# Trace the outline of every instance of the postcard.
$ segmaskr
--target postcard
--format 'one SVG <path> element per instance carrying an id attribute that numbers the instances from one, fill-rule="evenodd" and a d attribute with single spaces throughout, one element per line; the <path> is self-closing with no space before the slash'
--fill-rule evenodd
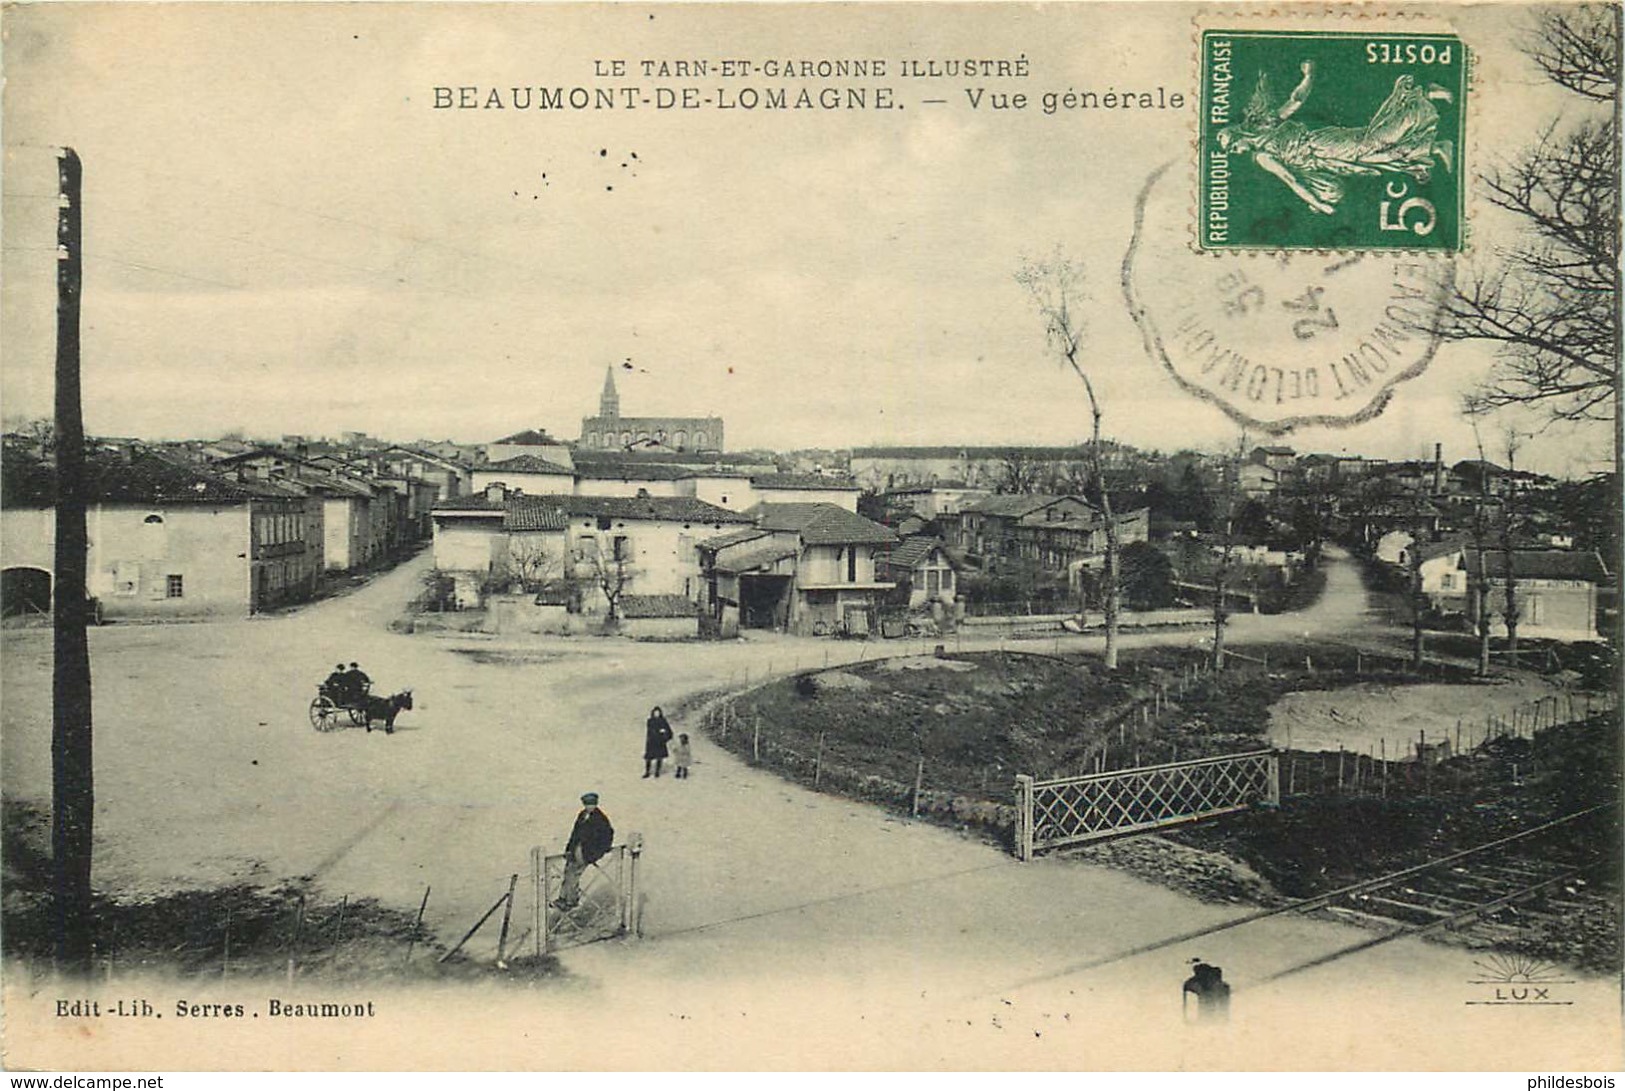
<path id="1" fill-rule="evenodd" d="M 1620 1068 L 1618 8 L 1598 4 L 840 3 L 12 3 L 4 9 L 0 718 L 4 1066 L 15 1070 L 1606 1071 Z"/>

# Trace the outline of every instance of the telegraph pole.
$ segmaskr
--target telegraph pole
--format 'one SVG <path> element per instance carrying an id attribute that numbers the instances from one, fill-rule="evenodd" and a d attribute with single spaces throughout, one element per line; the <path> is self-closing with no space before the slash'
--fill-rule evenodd
<path id="1" fill-rule="evenodd" d="M 54 954 L 58 971 L 73 974 L 89 973 L 92 955 L 91 873 L 94 800 L 91 713 L 91 682 L 87 636 L 87 557 L 85 450 L 80 383 L 80 301 L 82 285 L 81 162 L 72 148 L 59 151 L 59 207 L 57 227 L 58 288 L 55 410 L 56 470 L 52 772 L 54 777 L 52 817 Z"/>

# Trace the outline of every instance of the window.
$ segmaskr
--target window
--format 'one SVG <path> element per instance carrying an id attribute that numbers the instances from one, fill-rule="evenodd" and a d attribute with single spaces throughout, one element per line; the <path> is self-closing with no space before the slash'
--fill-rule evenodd
<path id="1" fill-rule="evenodd" d="M 851 548 L 847 550 L 847 571 L 846 578 L 847 582 L 856 582 L 857 578 L 856 565 L 856 556 L 857 552 L 855 548 Z"/>
<path id="2" fill-rule="evenodd" d="M 149 514 L 142 522 L 147 525 L 163 525 L 164 519 L 160 514 Z"/>
<path id="3" fill-rule="evenodd" d="M 616 536 L 613 540 L 613 549 L 612 556 L 617 561 L 629 559 L 630 555 L 630 551 L 628 538 L 624 536 Z"/>
<path id="4" fill-rule="evenodd" d="M 940 580 L 940 574 L 936 569 L 927 570 L 926 590 L 928 595 L 934 596 L 939 593 L 941 589 Z"/>
<path id="5" fill-rule="evenodd" d="M 1447 573 L 1442 576 L 1441 585 L 1442 589 L 1447 590 L 1453 589 L 1455 585 L 1455 578 L 1453 574 Z"/>
<path id="6" fill-rule="evenodd" d="M 183 576 L 178 574 L 169 574 L 166 578 L 166 598 L 177 599 L 183 597 Z"/>
<path id="7" fill-rule="evenodd" d="M 951 569 L 943 569 L 941 576 L 941 585 L 944 593 L 953 591 L 953 578 L 954 574 Z"/>

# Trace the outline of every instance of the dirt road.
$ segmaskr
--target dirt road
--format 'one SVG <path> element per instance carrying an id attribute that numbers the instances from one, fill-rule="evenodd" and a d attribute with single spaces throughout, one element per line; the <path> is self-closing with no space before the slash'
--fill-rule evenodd
<path id="1" fill-rule="evenodd" d="M 350 595 L 278 617 L 206 624 L 109 626 L 93 632 L 99 885 L 124 891 L 313 875 L 329 895 L 371 896 L 409 910 L 432 883 L 427 923 L 451 942 L 524 870 L 531 845 L 560 848 L 581 790 L 596 789 L 619 831 L 645 835 L 646 941 L 567 951 L 562 960 L 579 988 L 495 992 L 494 1008 L 428 1006 L 439 1030 L 419 1045 L 436 1064 L 572 1067 L 1073 1067 L 1282 1064 L 1275 1051 L 1297 1042 L 1287 1067 L 1339 1066 L 1357 1038 L 1371 1066 L 1425 1067 L 1464 1038 L 1417 1036 L 1418 1020 L 1471 1020 L 1468 955 L 1405 941 L 1363 956 L 1353 981 L 1342 963 L 1248 993 L 1271 972 L 1365 937 L 1328 922 L 1280 919 L 1080 973 L 1079 965 L 1236 915 L 1109 870 L 1055 859 L 1020 865 L 992 846 L 783 783 L 696 739 L 693 779 L 642 779 L 643 720 L 650 706 L 747 678 L 876 654 L 869 645 L 766 636 L 722 644 L 644 644 L 612 639 L 523 640 L 398 635 L 387 630 L 429 562 L 422 557 Z M 3 784 L 7 799 L 49 800 L 49 632 L 11 629 L 3 634 Z M 315 685 L 336 662 L 356 660 L 373 676 L 375 693 L 414 687 L 417 704 L 391 736 L 354 729 L 318 735 L 305 716 Z M 1178 985 L 1195 955 L 1227 966 L 1247 1035 L 1192 1037 L 1178 1020 Z M 1237 619 L 1235 638 L 1340 630 L 1359 621 L 1364 598 L 1353 571 L 1334 563 L 1325 600 L 1300 616 Z M 1581 982 L 1566 1018 L 1600 1049 L 1618 1053 L 1617 988 Z M 342 1063 L 391 1067 L 408 1063 L 398 1026 L 389 1039 L 348 1031 Z M 1517 1049 L 1517 1067 L 1582 1066 L 1576 1055 L 1499 1037 L 1482 1056 Z M 1343 1017 L 1351 997 L 1369 998 L 1393 1045 Z M 568 1018 L 571 1034 L 490 1038 L 491 1026 L 535 1026 Z M 1126 637 L 1126 644 L 1196 640 L 1200 632 Z M 486 1036 L 460 1040 L 453 1030 L 478 1012 Z M 658 1053 L 609 1052 L 606 1043 L 652 1042 Z M 1326 1032 L 1302 1042 L 1304 1020 L 1323 1020 Z"/>

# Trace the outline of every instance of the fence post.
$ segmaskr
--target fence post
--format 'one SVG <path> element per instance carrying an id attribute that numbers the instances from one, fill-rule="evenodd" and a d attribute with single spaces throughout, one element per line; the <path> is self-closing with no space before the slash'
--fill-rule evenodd
<path id="1" fill-rule="evenodd" d="M 1034 838 L 1033 823 L 1033 778 L 1029 775 L 1017 774 L 1016 779 L 1016 814 L 1015 847 L 1018 858 L 1023 861 L 1032 859 Z"/>
<path id="2" fill-rule="evenodd" d="M 404 962 L 409 963 L 416 939 L 421 930 L 423 917 L 432 886 L 427 885 L 415 918 L 413 929 L 408 945 Z M 290 981 L 292 967 L 290 958 Z"/>
<path id="3" fill-rule="evenodd" d="M 622 928 L 636 937 L 641 937 L 641 912 L 639 903 L 638 880 L 638 873 L 643 843 L 641 832 L 633 832 L 629 837 L 624 851 L 628 859 L 625 889 L 622 911 Z"/>
<path id="4" fill-rule="evenodd" d="M 506 945 L 512 914 L 515 891 L 519 877 L 516 872 L 511 875 L 501 925 L 499 931 L 498 956 L 497 961 L 499 965 L 505 963 L 506 957 Z"/>
<path id="5" fill-rule="evenodd" d="M 760 736 L 760 716 L 759 713 L 755 716 L 753 723 L 752 743 L 753 759 L 754 764 L 760 764 L 760 750 L 759 746 Z"/>
<path id="6" fill-rule="evenodd" d="M 918 817 L 919 811 L 920 795 L 923 784 L 923 771 L 924 761 L 923 754 L 918 757 L 916 776 L 913 793 L 911 810 L 913 817 Z"/>
<path id="7" fill-rule="evenodd" d="M 1272 751 L 1267 760 L 1266 802 L 1273 806 L 1280 806 L 1281 798 L 1279 779 L 1279 754 Z"/>
<path id="8" fill-rule="evenodd" d="M 815 758 L 814 781 L 814 785 L 815 789 L 819 786 L 821 778 L 821 767 L 822 753 L 824 746 L 825 736 L 825 732 L 820 732 L 817 737 Z"/>
<path id="9" fill-rule="evenodd" d="M 533 913 L 534 953 L 538 961 L 545 952 L 546 946 L 546 938 L 544 926 L 545 912 L 545 892 L 544 887 L 545 857 L 540 846 L 533 846 L 530 855 L 534 898 Z"/>

